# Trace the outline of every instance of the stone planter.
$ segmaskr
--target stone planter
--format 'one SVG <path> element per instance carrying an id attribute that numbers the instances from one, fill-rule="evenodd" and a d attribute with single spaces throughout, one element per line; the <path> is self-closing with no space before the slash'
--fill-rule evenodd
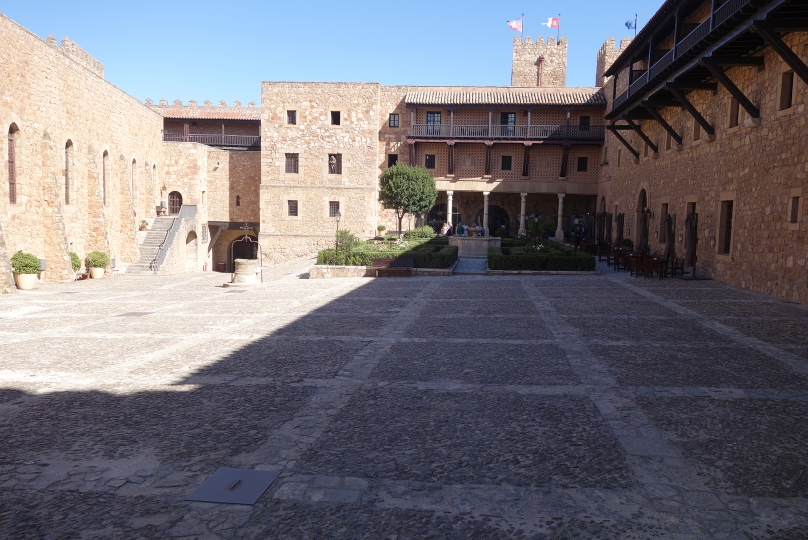
<path id="1" fill-rule="evenodd" d="M 89 268 L 90 277 L 93 279 L 102 279 L 106 270 L 103 268 Z"/>
<path id="2" fill-rule="evenodd" d="M 14 278 L 17 289 L 22 290 L 30 290 L 35 289 L 38 283 L 38 274 L 14 274 Z"/>

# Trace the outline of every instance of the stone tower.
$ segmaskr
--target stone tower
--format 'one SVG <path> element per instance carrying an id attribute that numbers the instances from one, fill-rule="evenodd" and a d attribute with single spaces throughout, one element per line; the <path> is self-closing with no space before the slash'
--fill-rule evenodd
<path id="1" fill-rule="evenodd" d="M 610 37 L 606 40 L 604 44 L 598 52 L 597 56 L 596 77 L 595 86 L 602 87 L 606 84 L 606 77 L 603 76 L 605 72 L 614 62 L 621 53 L 632 40 L 626 37 L 621 40 L 620 48 L 616 48 L 616 43 L 615 39 Z"/>
<path id="2" fill-rule="evenodd" d="M 514 38 L 513 49 L 512 72 L 511 86 L 533 87 L 562 87 L 566 85 L 567 52 L 567 38 L 563 37 L 557 42 L 555 37 L 549 37 L 546 43 L 540 35 L 534 44 L 531 37 L 527 37 L 524 42 L 518 36 Z"/>

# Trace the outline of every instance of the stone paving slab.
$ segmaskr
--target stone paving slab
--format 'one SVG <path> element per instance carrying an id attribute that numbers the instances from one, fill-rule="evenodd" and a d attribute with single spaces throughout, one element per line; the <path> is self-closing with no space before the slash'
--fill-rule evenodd
<path id="1" fill-rule="evenodd" d="M 808 432 L 803 428 L 808 411 L 808 339 L 804 334 L 806 308 L 709 281 L 636 279 L 600 264 L 600 275 L 307 280 L 311 259 L 264 269 L 265 283 L 242 293 L 225 292 L 221 273 L 45 284 L 40 290 L 0 298 L 0 538 L 523 538 L 546 539 L 802 539 L 808 529 Z M 254 506 L 191 503 L 183 499 L 220 466 L 282 471 L 279 478 Z M 144 317 L 118 317 L 126 312 L 155 312 Z"/>

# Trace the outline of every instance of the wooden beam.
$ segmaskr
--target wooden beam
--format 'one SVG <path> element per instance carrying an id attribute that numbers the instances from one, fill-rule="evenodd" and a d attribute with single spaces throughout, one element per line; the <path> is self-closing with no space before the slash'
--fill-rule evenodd
<path id="1" fill-rule="evenodd" d="M 647 136 L 642 130 L 641 127 L 636 124 L 630 119 L 623 115 L 623 118 L 627 123 L 638 135 L 653 151 L 654 153 L 658 153 L 658 148 Z"/>
<path id="2" fill-rule="evenodd" d="M 774 30 L 771 21 L 761 20 L 753 20 L 750 25 L 750 29 L 759 34 L 764 41 L 773 49 L 775 50 L 785 63 L 789 65 L 800 78 L 808 85 L 808 67 L 791 49 Z"/>
<path id="3" fill-rule="evenodd" d="M 676 101 L 649 100 L 646 100 L 641 102 L 644 106 L 648 105 L 648 106 L 660 108 L 671 107 L 682 108 L 682 104 L 680 102 Z"/>
<path id="4" fill-rule="evenodd" d="M 687 99 L 681 89 L 672 83 L 667 83 L 666 87 L 682 105 L 709 135 L 715 136 L 715 131 L 714 129 L 691 103 Z"/>
<path id="5" fill-rule="evenodd" d="M 708 69 L 711 73 L 727 90 L 747 112 L 753 118 L 760 118 L 760 111 L 731 80 L 727 75 L 722 67 L 714 62 L 711 58 L 705 57 L 700 60 L 700 64 Z"/>
<path id="6" fill-rule="evenodd" d="M 671 137 L 675 140 L 677 144 L 682 145 L 682 138 L 665 120 L 653 106 L 650 101 L 641 101 L 641 104 L 649 113 Z"/>
<path id="7" fill-rule="evenodd" d="M 773 20 L 767 21 L 768 26 L 774 31 L 792 32 L 793 31 L 808 31 L 808 19 L 791 19 L 789 20 Z"/>
<path id="8" fill-rule="evenodd" d="M 639 159 L 639 152 L 633 148 L 619 132 L 615 129 L 611 129 L 614 135 L 628 150 L 634 157 L 635 159 Z M 616 127 L 612 125 L 606 127 Z M 627 127 L 629 126 L 624 126 Z"/>
<path id="9" fill-rule="evenodd" d="M 621 131 L 619 130 L 628 131 L 633 131 L 633 127 L 632 129 L 631 126 L 625 125 L 620 125 L 613 124 L 605 126 L 607 130 L 612 131 Z"/>
<path id="10" fill-rule="evenodd" d="M 715 65 L 724 67 L 743 66 L 751 66 L 764 67 L 764 57 L 735 56 L 713 55 L 706 58 Z"/>

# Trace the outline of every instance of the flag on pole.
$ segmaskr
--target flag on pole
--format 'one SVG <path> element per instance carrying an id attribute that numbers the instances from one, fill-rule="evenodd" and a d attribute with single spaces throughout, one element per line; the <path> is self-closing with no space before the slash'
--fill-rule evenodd
<path id="1" fill-rule="evenodd" d="M 626 22 L 625 25 L 627 29 L 636 29 L 636 20 L 630 20 Z"/>
<path id="2" fill-rule="evenodd" d="M 547 19 L 549 20 L 545 23 L 540 23 L 550 28 L 557 29 L 559 28 L 559 18 L 555 17 L 555 18 L 552 17 Z"/>
<path id="3" fill-rule="evenodd" d="M 508 21 L 507 22 L 508 26 L 513 30 L 521 32 L 523 31 L 523 17 L 514 20 Z"/>

